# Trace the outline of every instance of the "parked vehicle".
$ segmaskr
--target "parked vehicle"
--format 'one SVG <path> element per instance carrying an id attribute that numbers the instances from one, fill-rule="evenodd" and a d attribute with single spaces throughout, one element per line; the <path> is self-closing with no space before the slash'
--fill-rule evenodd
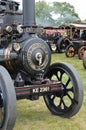
<path id="1" fill-rule="evenodd" d="M 64 45 L 60 43 L 64 43 L 63 42 L 64 37 L 63 39 L 64 31 L 58 28 L 59 27 L 54 27 L 50 26 L 48 27 L 44 27 L 43 30 L 42 34 L 38 36 L 40 37 L 44 40 L 46 41 L 49 46 L 51 51 L 54 52 L 60 52 L 58 53 L 64 52 Z"/>
<path id="2" fill-rule="evenodd" d="M 60 28 L 64 27 L 64 29 L 66 32 L 67 36 L 69 40 L 69 44 L 67 45 L 65 49 L 65 53 L 67 57 L 74 57 L 76 53 L 77 54 L 78 54 L 79 59 L 82 59 L 83 57 L 84 52 L 86 49 L 86 24 L 84 23 L 81 23 L 77 24 L 71 24 L 68 26 L 63 26 Z"/>

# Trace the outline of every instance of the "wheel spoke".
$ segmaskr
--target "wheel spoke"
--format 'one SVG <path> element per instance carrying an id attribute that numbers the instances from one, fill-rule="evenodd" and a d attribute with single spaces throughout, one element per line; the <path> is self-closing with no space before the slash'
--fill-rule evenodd
<path id="1" fill-rule="evenodd" d="M 68 86 L 68 84 L 69 84 L 71 80 L 70 81 L 70 76 L 66 83 L 66 86 Z"/>
<path id="2" fill-rule="evenodd" d="M 51 99 L 53 103 L 56 96 L 54 95 L 53 96 L 52 94 Z"/>
<path id="3" fill-rule="evenodd" d="M 68 108 L 65 103 L 63 99 L 63 97 L 61 97 L 60 100 L 59 105 L 57 106 L 59 110 L 65 109 L 66 110 Z"/>
<path id="4" fill-rule="evenodd" d="M 68 108 L 65 103 L 63 99 L 63 97 L 61 101 L 62 101 L 63 108 L 61 108 L 66 110 Z"/>
<path id="5" fill-rule="evenodd" d="M 67 95 L 71 101 L 71 103 L 73 103 L 74 105 L 74 103 L 78 104 L 78 101 L 74 99 L 67 93 Z"/>
<path id="6" fill-rule="evenodd" d="M 67 93 L 67 95 L 71 101 L 72 103 L 73 101 L 73 100 L 71 96 Z"/>
<path id="7" fill-rule="evenodd" d="M 60 99 L 60 101 L 58 106 L 61 110 L 62 98 L 62 96 Z"/>
<path id="8" fill-rule="evenodd" d="M 74 92 L 74 91 L 73 87 L 69 88 L 68 87 L 67 92 Z"/>
<path id="9" fill-rule="evenodd" d="M 62 77 L 64 73 L 63 71 L 58 71 L 57 76 L 57 78 L 60 82 L 62 79 Z"/>
<path id="10" fill-rule="evenodd" d="M 59 101 L 59 104 L 57 104 L 58 111 L 59 110 L 63 109 L 61 108 L 62 106 L 62 96 Z"/>
<path id="11" fill-rule="evenodd" d="M 57 71 L 54 72 L 54 73 L 56 76 L 58 80 L 59 82 L 60 80 L 60 79 Z"/>

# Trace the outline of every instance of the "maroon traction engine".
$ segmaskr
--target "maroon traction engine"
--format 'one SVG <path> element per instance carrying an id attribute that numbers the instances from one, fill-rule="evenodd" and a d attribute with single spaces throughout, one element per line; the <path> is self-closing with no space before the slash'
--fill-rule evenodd
<path id="1" fill-rule="evenodd" d="M 16 119 L 16 99 L 21 99 L 38 100 L 40 96 L 43 96 L 45 104 L 52 114 L 63 117 L 68 118 L 69 118 L 75 115 L 80 109 L 82 105 L 83 99 L 83 89 L 81 80 L 78 73 L 77 72 L 70 64 L 62 62 L 63 63 L 55 63 L 51 64 L 51 52 L 46 42 L 37 36 L 37 31 L 38 27 L 35 22 L 35 0 L 23 0 L 23 13 L 19 12 L 19 4 L 16 2 L 9 0 L 0 0 L 0 130 L 12 130 L 14 126 Z"/>

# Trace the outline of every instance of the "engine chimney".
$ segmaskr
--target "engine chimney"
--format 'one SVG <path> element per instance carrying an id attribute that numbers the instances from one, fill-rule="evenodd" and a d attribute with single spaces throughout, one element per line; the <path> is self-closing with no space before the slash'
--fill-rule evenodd
<path id="1" fill-rule="evenodd" d="M 23 25 L 26 26 L 35 26 L 36 25 L 35 18 L 35 0 L 23 0 Z"/>

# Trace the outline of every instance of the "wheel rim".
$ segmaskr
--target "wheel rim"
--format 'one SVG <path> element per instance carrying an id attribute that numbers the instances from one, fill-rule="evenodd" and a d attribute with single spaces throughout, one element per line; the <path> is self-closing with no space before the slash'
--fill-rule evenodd
<path id="1" fill-rule="evenodd" d="M 0 83 L 0 127 L 1 129 L 3 125 L 5 120 L 6 111 L 6 107 L 5 96 L 2 89 L 1 90 L 2 83 Z"/>
<path id="2" fill-rule="evenodd" d="M 47 96 L 48 98 L 48 102 L 49 100 L 50 107 L 52 107 L 53 111 L 54 111 L 59 114 L 70 111 L 70 110 L 72 107 L 72 105 L 77 103 L 78 101 L 77 102 L 74 96 L 74 91 L 73 84 L 70 78 L 66 72 L 62 69 L 61 68 L 57 68 L 57 69 L 54 70 L 53 68 L 53 70 L 49 76 L 51 80 L 60 81 L 62 82 L 64 90 L 63 88 L 63 91 L 57 92 Z"/>
<path id="3" fill-rule="evenodd" d="M 56 51 L 57 49 L 56 44 L 51 44 L 51 49 L 52 51 Z"/>
<path id="4" fill-rule="evenodd" d="M 75 55 L 75 51 L 73 46 L 71 46 L 68 48 L 67 55 L 69 57 L 73 57 Z"/>

